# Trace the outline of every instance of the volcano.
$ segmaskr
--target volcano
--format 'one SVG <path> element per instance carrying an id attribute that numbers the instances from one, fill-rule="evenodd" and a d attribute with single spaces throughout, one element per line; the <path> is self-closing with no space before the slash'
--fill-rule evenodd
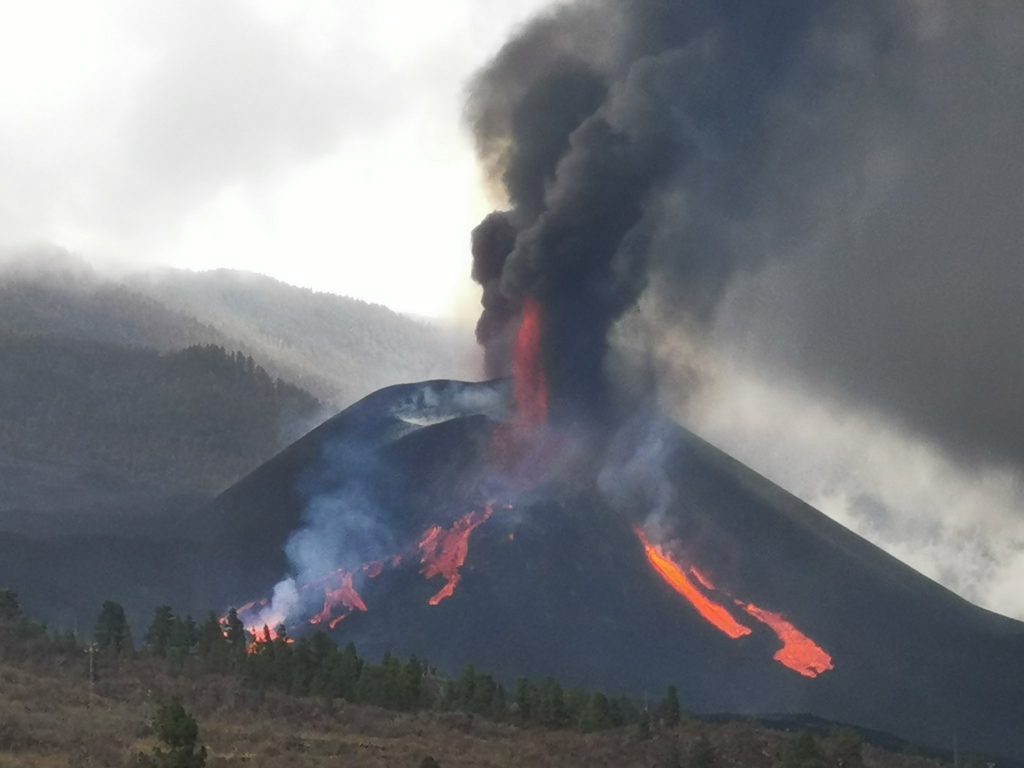
<path id="1" fill-rule="evenodd" d="M 291 635 L 322 627 L 367 653 L 416 653 L 450 673 L 471 662 L 504 678 L 550 675 L 561 681 L 640 697 L 676 684 L 685 707 L 701 713 L 806 714 L 886 732 L 930 747 L 964 749 L 1024 759 L 1024 624 L 973 606 L 800 501 L 679 426 L 650 414 L 610 434 L 551 434 L 518 451 L 507 446 L 515 397 L 508 382 L 468 383 L 437 381 L 382 389 L 326 422 L 217 498 L 202 514 L 206 538 L 218 543 L 216 596 L 254 626 L 284 623 Z M 318 579 L 296 575 L 281 588 L 282 576 L 321 568 Z"/>

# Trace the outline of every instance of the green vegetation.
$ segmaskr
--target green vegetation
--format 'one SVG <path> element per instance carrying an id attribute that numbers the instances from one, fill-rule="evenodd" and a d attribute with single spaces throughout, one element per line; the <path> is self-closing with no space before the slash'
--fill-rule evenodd
<path id="1" fill-rule="evenodd" d="M 169 606 L 158 606 L 147 631 L 145 655 L 168 660 L 179 673 L 189 664 L 208 672 L 237 675 L 255 690 L 278 690 L 293 695 L 362 703 L 399 711 L 439 710 L 461 712 L 493 720 L 547 728 L 593 731 L 615 728 L 638 721 L 643 715 L 635 703 L 626 697 L 610 698 L 603 693 L 576 689 L 566 692 L 554 679 L 519 680 L 513 698 L 492 675 L 480 672 L 469 664 L 458 678 L 446 679 L 414 655 L 405 661 L 386 653 L 380 664 L 371 664 L 358 654 L 353 644 L 341 648 L 324 632 L 316 632 L 293 641 L 281 625 L 272 632 L 265 627 L 255 639 L 248 634 L 232 608 L 222 621 L 212 613 L 198 626 L 190 617 L 177 617 Z M 116 604 L 106 603 L 97 627 L 117 624 L 123 613 Z"/>
<path id="2" fill-rule="evenodd" d="M 283 445 L 316 421 L 323 410 L 315 398 L 301 389 L 272 378 L 250 357 L 215 346 L 197 346 L 169 353 L 72 340 L 0 335 L 0 422 L 0 453 L 21 459 L 55 463 L 72 463 L 133 478 L 158 478 L 201 490 L 218 491 L 274 454 Z M 290 435 L 283 427 L 297 425 Z"/>
<path id="3" fill-rule="evenodd" d="M 663 723 L 669 727 L 674 727 L 679 724 L 681 716 L 681 709 L 676 686 L 669 684 L 664 698 L 658 706 L 658 714 Z"/>
<path id="4" fill-rule="evenodd" d="M 351 644 L 341 649 L 322 632 L 292 641 L 267 629 L 255 643 L 236 623 L 211 615 L 201 623 L 176 615 L 167 605 L 156 608 L 142 647 L 132 651 L 121 606 L 107 601 L 99 612 L 95 640 L 108 650 L 94 655 L 97 682 L 90 684 L 85 649 L 77 637 L 51 634 L 23 614 L 16 593 L 0 589 L 0 675 L 6 695 L 0 698 L 0 767 L 37 768 L 103 766 L 146 768 L 215 768 L 234 765 L 315 767 L 353 764 L 371 766 L 502 766 L 709 768 L 743 765 L 752 768 L 940 768 L 940 763 L 920 756 L 889 753 L 864 744 L 856 731 L 784 733 L 743 721 L 709 724 L 683 716 L 670 727 L 679 694 L 670 687 L 652 715 L 628 699 L 563 687 L 554 680 L 519 680 L 510 696 L 492 676 L 469 666 L 456 678 L 444 678 L 424 660 L 386 655 L 378 665 L 366 661 Z"/>
<path id="5" fill-rule="evenodd" d="M 783 755 L 782 768 L 825 768 L 825 760 L 819 744 L 811 732 L 805 730 L 801 732 L 788 743 Z"/>
<path id="6" fill-rule="evenodd" d="M 99 649 L 113 655 L 127 655 L 133 652 L 133 644 L 129 625 L 123 607 L 119 604 L 112 601 L 105 601 L 97 620 L 94 632 L 94 639 Z"/>
<path id="7" fill-rule="evenodd" d="M 138 768 L 204 768 L 206 764 L 207 749 L 199 743 L 199 728 L 195 719 L 179 702 L 160 706 L 151 726 L 163 746 L 155 748 L 151 755 L 139 755 L 137 762 Z"/>

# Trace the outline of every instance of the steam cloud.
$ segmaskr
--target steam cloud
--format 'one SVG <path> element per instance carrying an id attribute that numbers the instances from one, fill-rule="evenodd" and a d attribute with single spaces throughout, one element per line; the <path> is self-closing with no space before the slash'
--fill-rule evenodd
<path id="1" fill-rule="evenodd" d="M 545 310 L 544 352 L 554 404 L 580 403 L 597 413 L 610 401 L 656 393 L 697 426 L 715 426 L 728 451 L 741 431 L 721 425 L 741 385 L 722 387 L 723 376 L 769 382 L 805 403 L 829 402 L 834 412 L 900 433 L 899 442 L 934 452 L 936 468 L 952 461 L 966 485 L 999 471 L 1011 477 L 992 498 L 1001 512 L 1021 501 L 1019 477 L 1024 460 L 1024 311 L 1024 144 L 1018 138 L 1024 107 L 1024 5 L 1008 0 L 962 4 L 951 0 L 739 2 L 735 0 L 593 0 L 562 5 L 521 29 L 471 85 L 467 114 L 484 167 L 510 207 L 487 217 L 473 233 L 473 276 L 485 289 L 477 339 L 484 345 L 490 374 L 508 373 L 511 335 L 524 297 L 537 296 Z M 791 456 L 807 449 L 808 441 L 787 436 L 788 425 L 778 418 L 742 457 L 759 469 L 771 465 L 771 450 Z M 885 482 L 875 495 L 896 499 L 898 478 L 849 478 L 844 494 L 862 496 L 863 482 Z M 963 511 L 984 523 L 985 510 Z"/>

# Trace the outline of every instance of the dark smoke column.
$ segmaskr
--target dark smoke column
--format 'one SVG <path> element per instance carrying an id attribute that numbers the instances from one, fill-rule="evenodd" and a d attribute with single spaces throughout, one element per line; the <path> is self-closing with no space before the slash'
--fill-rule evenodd
<path id="1" fill-rule="evenodd" d="M 534 297 L 543 309 L 543 350 L 554 418 L 591 418 L 605 414 L 616 393 L 605 370 L 609 333 L 618 319 L 637 302 L 648 283 L 658 226 L 667 215 L 685 219 L 706 197 L 738 197 L 737 168 L 717 169 L 714 159 L 725 156 L 756 170 L 751 150 L 760 132 L 759 107 L 773 83 L 785 75 L 785 47 L 829 2 L 748 3 L 636 0 L 577 3 L 538 19 L 508 43 L 472 85 L 468 112 L 482 163 L 506 193 L 512 208 L 489 215 L 473 232 L 473 276 L 483 287 L 483 311 L 476 331 L 492 375 L 508 374 L 510 344 L 525 297 Z M 711 237 L 698 244 L 696 223 L 690 232 L 684 227 L 674 255 L 683 263 L 725 258 Z M 680 308 L 680 316 L 701 313 L 700 301 Z M 694 201 L 677 195 L 680 178 Z M 714 275 L 705 265 L 693 269 Z"/>

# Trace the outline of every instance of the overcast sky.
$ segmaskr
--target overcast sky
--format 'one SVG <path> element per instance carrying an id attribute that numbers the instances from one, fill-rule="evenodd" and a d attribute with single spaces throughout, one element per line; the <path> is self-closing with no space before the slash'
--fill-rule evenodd
<path id="1" fill-rule="evenodd" d="M 468 232 L 489 207 L 461 118 L 465 80 L 496 51 L 512 29 L 545 4 L 545 0 L 375 0 L 368 2 L 225 0 L 158 0 L 142 4 L 115 0 L 35 0 L 0 5 L 0 247 L 53 243 L 94 260 L 130 265 L 168 264 L 191 268 L 231 267 L 262 272 L 295 284 L 363 298 L 412 313 L 443 316 L 477 301 L 468 284 Z"/>

